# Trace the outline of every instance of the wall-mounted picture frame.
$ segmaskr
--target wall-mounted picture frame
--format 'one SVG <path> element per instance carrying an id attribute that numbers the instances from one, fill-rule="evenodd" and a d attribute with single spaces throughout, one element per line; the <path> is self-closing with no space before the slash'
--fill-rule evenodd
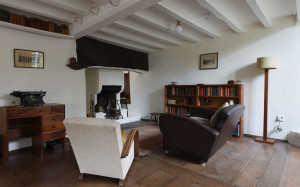
<path id="1" fill-rule="evenodd" d="M 209 54 L 204 54 L 200 55 L 200 70 L 215 69 L 219 68 L 218 67 L 218 53 L 207 53 Z"/>
<path id="2" fill-rule="evenodd" d="M 14 67 L 27 68 L 31 68 L 44 69 L 44 52 L 39 51 L 35 51 L 19 49 L 14 49 Z"/>

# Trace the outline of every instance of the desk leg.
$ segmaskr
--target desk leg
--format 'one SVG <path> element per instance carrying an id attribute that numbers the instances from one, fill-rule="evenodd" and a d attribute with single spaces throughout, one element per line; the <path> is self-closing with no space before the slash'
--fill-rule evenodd
<path id="1" fill-rule="evenodd" d="M 41 118 L 35 118 L 32 125 L 33 125 L 32 144 L 32 151 L 36 154 L 40 155 L 42 158 L 43 154 L 43 150 L 42 133 L 42 125 Z"/>
<path id="2" fill-rule="evenodd" d="M 3 137 L 3 138 L 2 141 L 3 139 L 2 143 L 2 158 L 5 164 L 9 164 L 9 142 L 7 138 Z M 5 139 L 7 140 L 3 140 L 4 139 Z"/>

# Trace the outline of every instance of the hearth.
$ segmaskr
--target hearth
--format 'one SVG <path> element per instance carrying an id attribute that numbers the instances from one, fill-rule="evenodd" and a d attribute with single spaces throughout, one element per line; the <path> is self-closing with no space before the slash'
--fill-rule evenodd
<path id="1" fill-rule="evenodd" d="M 121 109 L 117 99 L 117 92 L 118 94 L 121 90 L 122 86 L 114 85 L 105 85 L 101 87 L 103 88 L 99 94 L 97 94 L 97 103 L 95 106 L 95 112 L 103 112 L 106 114 L 105 117 L 107 119 L 123 119 L 123 117 L 121 113 Z"/>

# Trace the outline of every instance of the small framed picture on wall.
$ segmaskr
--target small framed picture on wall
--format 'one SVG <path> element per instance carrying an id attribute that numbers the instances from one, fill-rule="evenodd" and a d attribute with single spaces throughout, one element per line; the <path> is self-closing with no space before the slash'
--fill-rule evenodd
<path id="1" fill-rule="evenodd" d="M 32 68 L 43 69 L 44 67 L 44 52 L 39 51 L 35 51 L 18 49 L 14 49 L 14 67 L 28 68 Z"/>
<path id="2" fill-rule="evenodd" d="M 200 70 L 215 69 L 219 68 L 218 67 L 218 53 L 211 53 L 207 54 L 204 54 L 200 55 Z"/>

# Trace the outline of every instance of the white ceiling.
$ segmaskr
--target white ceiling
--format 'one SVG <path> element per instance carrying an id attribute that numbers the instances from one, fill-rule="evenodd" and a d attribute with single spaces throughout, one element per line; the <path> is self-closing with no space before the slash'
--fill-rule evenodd
<path id="1" fill-rule="evenodd" d="M 33 15 L 46 19 L 69 24 L 69 34 L 77 38 L 88 36 L 100 40 L 134 49 L 148 52 L 160 49 L 165 49 L 172 45 L 178 46 L 188 42 L 196 43 L 201 42 L 201 38 L 206 37 L 215 38 L 222 37 L 222 31 L 229 30 L 237 34 L 247 32 L 246 26 L 252 24 L 261 23 L 261 27 L 272 28 L 272 19 L 293 15 L 297 15 L 298 21 L 300 21 L 300 17 L 296 10 L 300 11 L 300 0 L 121 0 L 117 6 L 112 6 L 111 1 L 119 1 L 117 0 L 0 0 L 0 8 L 12 10 L 31 16 Z M 179 33 L 174 32 L 174 28 L 178 19 L 183 27 L 183 31 Z M 91 13 L 92 6 L 99 9 L 99 13 L 95 15 Z M 76 17 L 81 17 L 84 23 L 80 24 L 75 22 Z M 210 16 L 206 18 L 208 12 Z"/>

